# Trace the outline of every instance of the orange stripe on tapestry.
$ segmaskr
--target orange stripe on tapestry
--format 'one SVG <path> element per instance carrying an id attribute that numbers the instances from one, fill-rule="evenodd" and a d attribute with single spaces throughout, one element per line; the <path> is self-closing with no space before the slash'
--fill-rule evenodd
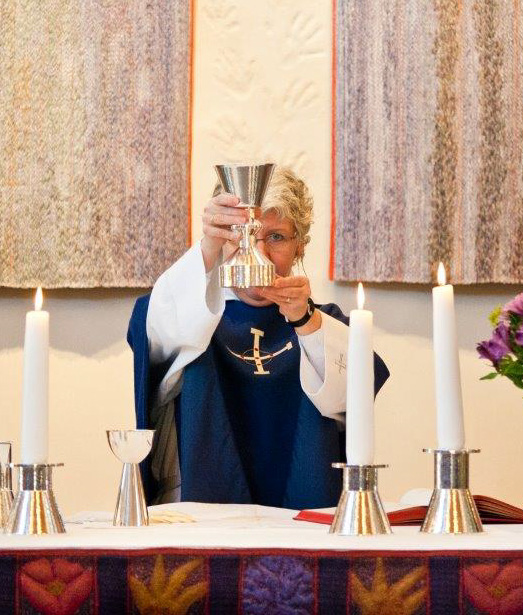
<path id="1" fill-rule="evenodd" d="M 336 62 L 337 58 L 336 51 L 336 22 L 337 0 L 332 0 L 332 63 L 331 70 L 332 74 L 331 83 L 331 181 L 331 217 L 330 240 L 329 275 L 330 280 L 334 280 L 334 268 L 336 244 L 335 245 L 336 211 L 336 114 Z"/>
<path id="2" fill-rule="evenodd" d="M 196 16 L 195 12 L 196 8 L 196 0 L 191 0 L 190 5 L 190 13 L 189 18 L 190 22 L 189 31 L 189 90 L 188 113 L 188 168 L 187 191 L 187 237 L 188 247 L 190 247 L 192 242 L 192 157 L 193 135 L 194 92 L 194 54 L 195 26 Z"/>

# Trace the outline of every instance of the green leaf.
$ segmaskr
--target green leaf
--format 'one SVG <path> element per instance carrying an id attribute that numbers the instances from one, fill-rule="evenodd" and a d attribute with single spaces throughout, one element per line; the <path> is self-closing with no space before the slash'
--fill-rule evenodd
<path id="1" fill-rule="evenodd" d="M 519 362 L 523 364 L 523 348 L 515 343 L 515 342 L 510 344 L 511 348 L 511 349 Z"/>
<path id="2" fill-rule="evenodd" d="M 496 372 L 492 372 L 480 378 L 480 380 L 490 380 L 498 376 L 499 374 Z"/>
<path id="3" fill-rule="evenodd" d="M 518 376 L 523 376 L 523 364 L 520 363 L 516 361 L 513 361 L 503 369 L 503 375 Z"/>
<path id="4" fill-rule="evenodd" d="M 497 326 L 500 315 L 501 315 L 502 309 L 501 305 L 499 305 L 491 312 L 488 318 L 493 327 Z"/>
<path id="5" fill-rule="evenodd" d="M 505 375 L 507 369 L 511 366 L 514 361 L 510 355 L 505 355 L 498 364 L 497 371 L 503 375 Z"/>
<path id="6" fill-rule="evenodd" d="M 513 383 L 515 386 L 521 389 L 523 389 L 523 380 L 520 378 L 522 377 L 512 376 L 507 376 Z"/>

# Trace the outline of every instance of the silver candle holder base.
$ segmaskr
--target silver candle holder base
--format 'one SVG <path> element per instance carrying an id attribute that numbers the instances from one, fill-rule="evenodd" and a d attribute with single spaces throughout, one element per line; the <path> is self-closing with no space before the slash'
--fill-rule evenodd
<path id="1" fill-rule="evenodd" d="M 7 523 L 14 499 L 12 491 L 9 489 L 4 488 L 0 488 L 0 528 L 5 528 Z"/>
<path id="2" fill-rule="evenodd" d="M 18 481 L 19 489 L 14 500 L 5 528 L 5 533 L 23 535 L 37 535 L 61 533 L 65 532 L 64 524 L 55 499 L 52 487 L 52 468 L 57 467 L 63 467 L 63 463 L 57 464 L 10 464 L 10 466 L 18 468 Z"/>
<path id="3" fill-rule="evenodd" d="M 11 479 L 12 471 L 10 466 L 11 462 L 11 442 L 0 442 L 0 528 L 4 528 L 7 522 L 13 502 L 12 477 Z"/>
<path id="4" fill-rule="evenodd" d="M 423 449 L 424 452 L 434 453 L 434 488 L 427 512 L 420 531 L 425 533 L 444 534 L 478 533 L 483 531 L 481 520 L 475 503 L 469 489 L 469 453 L 480 453 L 479 449 L 461 450 Z"/>
<path id="5" fill-rule="evenodd" d="M 375 535 L 392 533 L 389 521 L 381 501 L 377 488 L 377 470 L 389 466 L 385 465 L 351 465 L 343 463 L 334 463 L 331 467 L 343 469 L 343 488 L 329 533 L 335 533 L 341 535 Z"/>

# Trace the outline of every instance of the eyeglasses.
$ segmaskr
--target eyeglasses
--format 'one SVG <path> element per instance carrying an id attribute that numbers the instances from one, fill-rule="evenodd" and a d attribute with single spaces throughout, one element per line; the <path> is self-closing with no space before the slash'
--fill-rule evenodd
<path id="1" fill-rule="evenodd" d="M 287 250 L 290 244 L 293 240 L 297 238 L 297 233 L 291 236 L 286 236 L 285 234 L 278 232 L 274 232 L 269 234 L 264 237 L 256 237 L 255 242 L 257 243 L 261 241 L 265 243 L 265 248 L 273 252 L 281 252 Z"/>

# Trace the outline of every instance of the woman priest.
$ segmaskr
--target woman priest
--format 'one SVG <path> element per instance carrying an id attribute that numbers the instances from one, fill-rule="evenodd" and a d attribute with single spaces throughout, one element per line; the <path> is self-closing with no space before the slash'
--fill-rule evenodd
<path id="1" fill-rule="evenodd" d="M 331 468 L 331 463 L 344 459 L 344 417 L 346 394 L 346 372 L 342 367 L 347 355 L 348 320 L 334 304 L 320 306 L 312 302 L 308 277 L 292 274 L 293 266 L 302 261 L 312 219 L 312 199 L 306 186 L 290 169 L 276 167 L 262 207 L 257 245 L 274 264 L 277 276 L 274 286 L 232 290 L 220 288 L 218 267 L 239 240 L 231 225 L 247 222 L 247 213 L 234 195 L 216 194 L 206 206 L 203 216 L 203 238 L 158 278 L 150 297 L 139 298 L 131 319 L 128 338 L 135 355 L 135 389 L 138 427 L 157 430 L 150 461 L 145 468 L 146 490 L 149 502 L 195 501 L 230 503 L 250 503 L 289 508 L 316 508 L 336 505 L 341 490 L 341 474 Z M 375 393 L 382 386 L 389 373 L 383 361 L 375 354 Z"/>

